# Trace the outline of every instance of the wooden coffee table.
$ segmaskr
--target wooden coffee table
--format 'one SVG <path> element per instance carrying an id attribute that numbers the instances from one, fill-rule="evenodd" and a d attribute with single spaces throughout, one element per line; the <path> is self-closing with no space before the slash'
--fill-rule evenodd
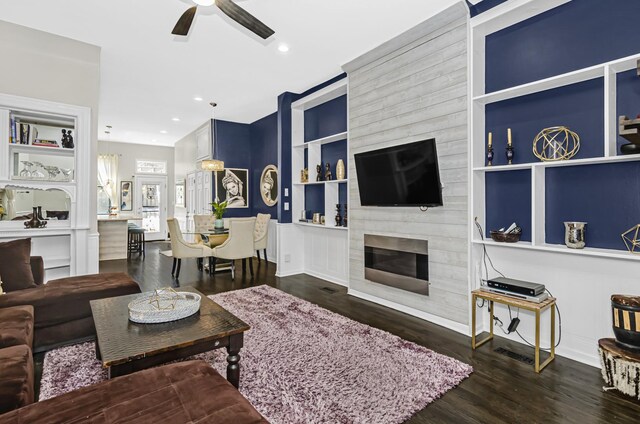
<path id="1" fill-rule="evenodd" d="M 228 353 L 227 380 L 238 389 L 240 376 L 239 353 L 243 345 L 243 336 L 250 326 L 193 288 L 185 287 L 178 290 L 196 293 L 202 295 L 200 311 L 194 315 L 177 321 L 157 324 L 138 324 L 128 320 L 128 303 L 142 295 L 138 294 L 90 301 L 97 336 L 96 343 L 96 356 L 108 370 L 109 378 L 120 376 L 182 358 L 219 348 L 226 347 Z"/>

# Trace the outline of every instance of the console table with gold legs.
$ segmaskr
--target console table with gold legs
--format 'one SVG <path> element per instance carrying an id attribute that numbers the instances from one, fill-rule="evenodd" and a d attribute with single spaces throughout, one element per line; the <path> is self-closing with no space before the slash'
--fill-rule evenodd
<path id="1" fill-rule="evenodd" d="M 535 316 L 535 360 L 534 364 L 535 372 L 538 373 L 548 365 L 555 357 L 555 309 L 556 299 L 551 297 L 540 303 L 533 302 L 508 296 L 481 290 L 473 290 L 472 293 L 472 350 L 480 346 L 493 339 L 494 333 L 494 302 L 534 312 Z M 482 299 L 488 301 L 490 305 L 490 335 L 483 340 L 476 342 L 476 312 L 478 299 Z M 551 315 L 550 356 L 540 365 L 540 319 L 541 313 L 550 308 Z"/>

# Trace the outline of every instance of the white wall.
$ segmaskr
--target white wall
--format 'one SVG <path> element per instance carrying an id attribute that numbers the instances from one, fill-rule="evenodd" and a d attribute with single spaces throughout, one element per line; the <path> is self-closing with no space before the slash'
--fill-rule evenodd
<path id="1" fill-rule="evenodd" d="M 143 145 L 139 144 L 111 142 L 100 140 L 98 143 L 98 154 L 116 154 L 119 156 L 118 173 L 118 196 L 120 196 L 119 188 L 120 186 L 120 181 L 135 181 L 136 167 L 136 160 L 150 160 L 165 161 L 167 164 L 167 195 L 168 199 L 167 212 L 167 216 L 170 217 L 174 215 L 175 193 L 174 152 L 174 147 L 167 147 Z"/>
<path id="2" fill-rule="evenodd" d="M 178 141 L 174 146 L 174 182 L 180 180 L 186 181 L 187 173 L 196 170 L 197 166 L 196 155 L 196 129 Z M 186 222 L 186 213 L 187 211 L 185 207 L 176 206 L 174 210 L 173 216 L 177 218 L 180 222 Z M 185 201 L 186 199 L 186 190 L 185 192 Z"/>
<path id="3" fill-rule="evenodd" d="M 100 47 L 3 21 L 0 21 L 0 55 L 2 62 L 0 69 L 0 92 L 20 96 L 46 100 L 91 108 L 91 134 L 90 157 L 95 158 L 97 150 L 97 130 L 100 80 Z M 96 216 L 97 161 L 92 161 L 90 174 L 93 181 L 89 205 L 91 216 Z M 91 221 L 91 233 L 97 233 L 97 221 Z"/>

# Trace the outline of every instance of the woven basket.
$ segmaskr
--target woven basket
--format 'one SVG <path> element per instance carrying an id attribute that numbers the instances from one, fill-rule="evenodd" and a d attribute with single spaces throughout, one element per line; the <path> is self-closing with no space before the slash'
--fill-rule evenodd
<path id="1" fill-rule="evenodd" d="M 521 236 L 521 233 L 505 233 L 498 231 L 492 231 L 491 230 L 490 235 L 493 241 L 499 242 L 514 243 L 519 241 Z"/>
<path id="2" fill-rule="evenodd" d="M 200 308 L 201 296 L 197 294 L 188 292 L 176 292 L 172 290 L 161 289 L 154 292 L 143 293 L 143 295 L 129 303 L 128 307 L 130 320 L 137 323 L 161 323 L 179 320 L 192 315 L 198 312 Z"/>

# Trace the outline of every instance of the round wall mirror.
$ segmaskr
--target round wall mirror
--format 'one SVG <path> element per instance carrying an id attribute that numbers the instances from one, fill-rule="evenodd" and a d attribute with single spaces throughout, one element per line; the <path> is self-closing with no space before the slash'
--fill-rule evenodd
<path id="1" fill-rule="evenodd" d="M 273 206 L 277 204 L 279 191 L 278 170 L 275 165 L 267 165 L 264 169 L 261 175 L 260 182 L 260 190 L 262 199 L 264 203 L 268 206 Z"/>

